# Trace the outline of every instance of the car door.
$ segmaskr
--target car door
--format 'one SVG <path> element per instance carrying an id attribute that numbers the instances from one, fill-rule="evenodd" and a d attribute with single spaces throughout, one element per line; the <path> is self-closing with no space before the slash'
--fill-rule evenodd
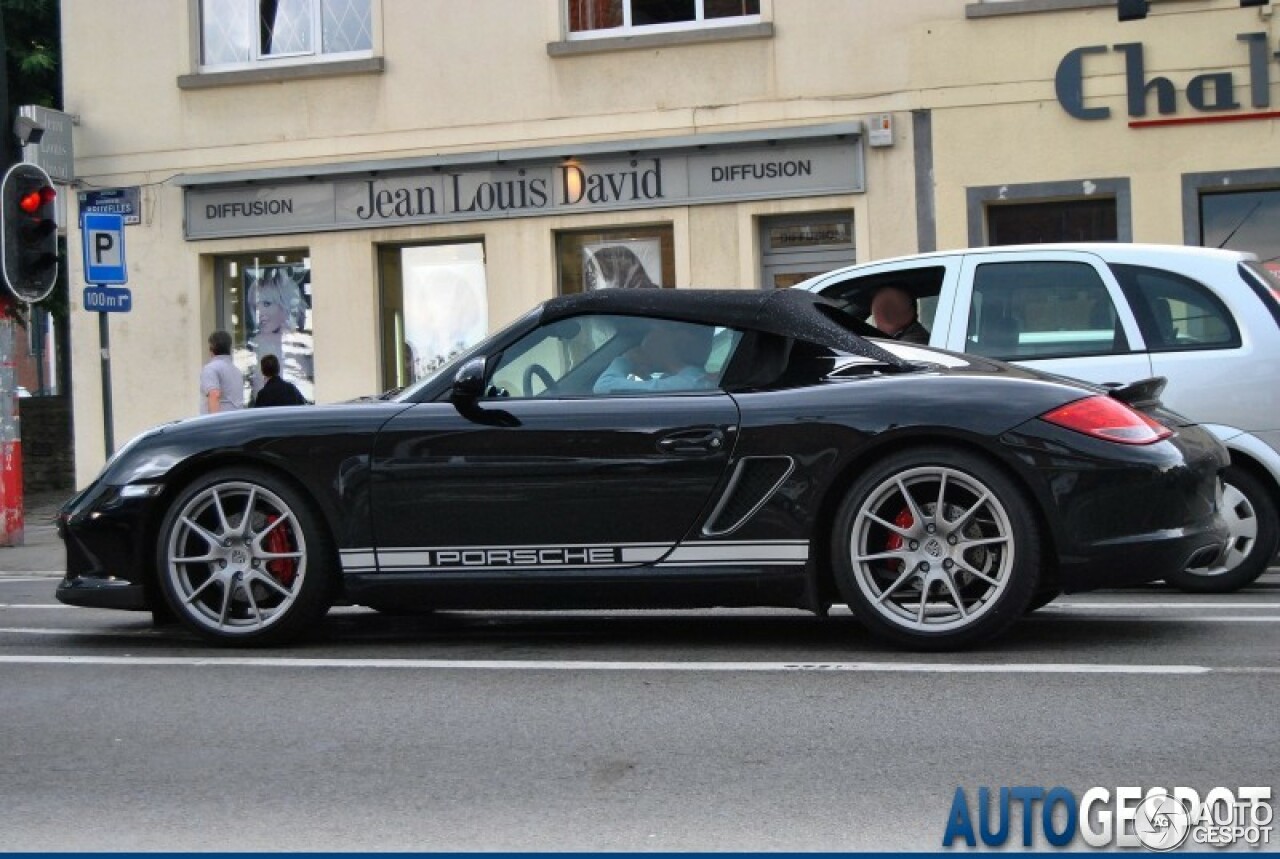
<path id="1" fill-rule="evenodd" d="M 655 562 L 667 554 L 698 521 L 725 472 L 738 431 L 738 410 L 732 398 L 717 388 L 597 395 L 589 383 L 638 335 L 636 326 L 624 337 L 577 319 L 570 337 L 557 337 L 540 328 L 490 361 L 487 395 L 460 408 L 451 402 L 421 403 L 396 416 L 380 431 L 375 444 L 373 502 L 377 563 L 381 571 L 447 572 L 462 569 L 544 573 L 565 567 L 618 568 Z M 711 364 L 728 360 L 722 351 L 706 358 Z"/>
<path id="2" fill-rule="evenodd" d="M 1153 373 L 1169 379 L 1161 398 L 1165 404 L 1199 422 L 1230 426 L 1251 431 L 1271 429 L 1280 424 L 1280 414 L 1274 394 L 1276 362 L 1265 360 L 1270 351 L 1264 339 L 1280 345 L 1280 333 L 1256 297 L 1241 280 L 1235 266 L 1179 260 L 1181 271 L 1170 270 L 1168 261 L 1145 263 L 1112 263 L 1111 267 L 1136 314 L 1148 346 Z M 1250 331 L 1250 318 L 1266 322 L 1256 326 Z"/>
<path id="3" fill-rule="evenodd" d="M 949 349 L 983 355 L 1097 383 L 1127 383 L 1153 375 L 1139 327 L 1112 272 L 1099 257 L 1085 252 L 1039 250 L 965 254 L 951 327 L 942 345 Z"/>

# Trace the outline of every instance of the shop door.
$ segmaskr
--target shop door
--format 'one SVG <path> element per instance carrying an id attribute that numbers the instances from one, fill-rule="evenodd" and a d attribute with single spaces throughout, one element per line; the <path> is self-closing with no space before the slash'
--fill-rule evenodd
<path id="1" fill-rule="evenodd" d="M 785 216 L 761 219 L 760 243 L 762 272 L 761 282 L 765 289 L 789 287 L 811 277 L 856 262 L 853 232 L 853 216 L 850 210 Z"/>

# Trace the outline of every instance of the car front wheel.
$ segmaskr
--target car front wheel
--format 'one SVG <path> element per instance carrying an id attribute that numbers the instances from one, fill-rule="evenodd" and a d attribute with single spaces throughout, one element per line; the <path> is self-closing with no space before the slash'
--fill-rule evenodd
<path id="1" fill-rule="evenodd" d="M 162 524 L 158 543 L 160 580 L 167 601 L 180 621 L 205 639 L 221 644 L 244 645 L 278 644 L 296 637 L 328 610 L 332 589 L 332 543 L 306 498 L 294 488 L 268 472 L 245 468 L 214 471 L 183 489 L 172 502 Z"/>
<path id="2" fill-rule="evenodd" d="M 1249 472 L 1234 465 L 1223 470 L 1223 499 L 1222 512 L 1231 533 L 1226 551 L 1212 566 L 1184 570 L 1167 577 L 1167 581 L 1185 592 L 1224 593 L 1235 591 L 1252 583 L 1267 569 L 1280 546 L 1280 525 L 1277 521 L 1277 509 L 1266 486 Z"/>
<path id="3" fill-rule="evenodd" d="M 875 634 L 913 649 L 939 650 L 965 647 L 996 635 L 1024 614 L 1039 584 L 1040 536 L 1026 496 L 1003 472 L 980 457 L 960 450 L 932 448 L 906 451 L 889 456 L 864 473 L 850 489 L 836 517 L 832 553 L 837 584 L 857 618 Z"/>

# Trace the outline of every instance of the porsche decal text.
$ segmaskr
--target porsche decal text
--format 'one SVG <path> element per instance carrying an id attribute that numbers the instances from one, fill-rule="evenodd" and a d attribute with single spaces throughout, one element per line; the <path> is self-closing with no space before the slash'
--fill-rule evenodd
<path id="1" fill-rule="evenodd" d="M 612 565 L 619 562 L 619 550 L 612 547 L 543 547 L 535 548 L 437 549 L 428 550 L 429 559 L 427 566 L 437 568 L 470 567 L 533 566 L 584 566 L 605 564 Z"/>

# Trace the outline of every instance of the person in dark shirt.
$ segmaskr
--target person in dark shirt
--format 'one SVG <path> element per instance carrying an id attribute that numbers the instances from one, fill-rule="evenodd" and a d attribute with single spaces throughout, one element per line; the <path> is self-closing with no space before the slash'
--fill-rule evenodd
<path id="1" fill-rule="evenodd" d="M 906 290 L 897 286 L 889 285 L 878 289 L 872 300 L 871 309 L 874 325 L 889 338 L 914 343 L 927 345 L 930 337 L 929 331 L 918 321 L 915 298 Z"/>
<path id="2" fill-rule="evenodd" d="M 260 362 L 260 371 L 266 380 L 254 399 L 253 406 L 258 407 L 305 405 L 307 401 L 296 386 L 280 377 L 280 360 L 274 355 L 268 354 L 263 356 Z"/>

